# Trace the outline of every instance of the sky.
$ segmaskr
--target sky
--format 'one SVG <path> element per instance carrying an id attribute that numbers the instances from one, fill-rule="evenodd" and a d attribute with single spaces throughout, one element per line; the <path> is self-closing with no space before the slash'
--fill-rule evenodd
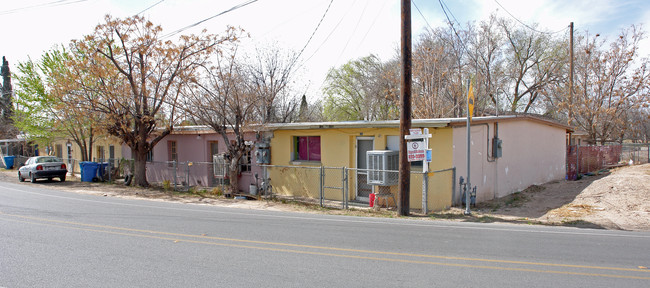
<path id="1" fill-rule="evenodd" d="M 0 55 L 7 57 L 12 72 L 17 72 L 16 65 L 29 59 L 38 60 L 44 51 L 92 33 L 96 25 L 102 23 L 105 15 L 110 14 L 116 18 L 125 18 L 139 13 L 163 28 L 163 34 L 173 32 L 214 16 L 241 4 L 250 3 L 242 7 L 210 19 L 192 28 L 183 30 L 183 34 L 198 33 L 203 29 L 216 34 L 222 33 L 228 25 L 242 28 L 251 35 L 240 44 L 246 49 L 269 47 L 273 45 L 300 53 L 299 68 L 295 81 L 311 101 L 318 98 L 328 70 L 354 59 L 374 54 L 384 61 L 396 57 L 400 42 L 400 0 L 259 0 L 254 2 L 247 0 L 0 0 Z M 588 31 L 611 39 L 617 36 L 623 28 L 641 23 L 646 31 L 650 31 L 650 0 L 538 0 L 532 1 L 510 0 L 412 0 L 412 36 L 414 40 L 428 27 L 446 27 L 446 17 L 440 5 L 445 4 L 450 18 L 461 23 L 484 20 L 492 13 L 530 26 L 537 22 L 537 30 L 558 31 L 558 35 L 568 35 L 567 27 L 572 21 L 577 32 Z M 646 39 L 640 45 L 643 56 L 650 55 L 650 40 Z"/>

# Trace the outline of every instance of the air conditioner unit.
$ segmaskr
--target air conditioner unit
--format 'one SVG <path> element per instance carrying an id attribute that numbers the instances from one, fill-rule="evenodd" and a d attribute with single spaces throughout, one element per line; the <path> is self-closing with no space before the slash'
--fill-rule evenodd
<path id="1" fill-rule="evenodd" d="M 388 186 L 395 185 L 398 183 L 399 173 L 398 174 L 399 166 L 399 151 L 381 150 L 372 150 L 367 152 L 367 167 L 368 171 L 367 184 L 371 185 Z"/>
<path id="2" fill-rule="evenodd" d="M 213 155 L 213 164 L 214 176 L 218 178 L 225 178 L 228 176 L 229 170 L 230 161 L 226 160 L 226 155 L 222 153 L 223 154 L 219 154 Z"/>

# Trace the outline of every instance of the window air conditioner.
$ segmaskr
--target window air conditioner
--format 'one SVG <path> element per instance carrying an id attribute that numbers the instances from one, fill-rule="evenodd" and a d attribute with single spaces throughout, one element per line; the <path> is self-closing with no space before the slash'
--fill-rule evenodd
<path id="1" fill-rule="evenodd" d="M 368 178 L 367 184 L 371 185 L 388 186 L 395 185 L 398 183 L 399 173 L 398 174 L 399 166 L 399 151 L 381 150 L 373 150 L 367 152 L 367 160 Z"/>
<path id="2" fill-rule="evenodd" d="M 218 178 L 225 178 L 228 176 L 229 168 L 229 160 L 228 162 L 226 158 L 224 153 L 220 154 L 213 155 L 213 160 L 214 176 Z"/>

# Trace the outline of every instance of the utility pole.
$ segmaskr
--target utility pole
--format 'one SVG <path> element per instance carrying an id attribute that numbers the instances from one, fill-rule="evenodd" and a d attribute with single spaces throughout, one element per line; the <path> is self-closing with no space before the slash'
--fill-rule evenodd
<path id="1" fill-rule="evenodd" d="M 411 89 L 412 77 L 411 32 L 411 0 L 402 0 L 401 4 L 401 93 L 400 97 L 401 103 L 400 124 L 399 177 L 399 195 L 398 212 L 400 216 L 405 216 L 409 215 L 410 187 L 410 165 L 407 154 L 407 142 L 405 138 L 411 126 Z"/>
<path id="2" fill-rule="evenodd" d="M 568 125 L 572 124 L 574 95 L 573 94 L 573 90 L 574 70 L 574 44 L 573 37 L 574 23 L 570 22 L 569 28 L 570 26 L 570 66 L 569 93 L 568 121 Z"/>

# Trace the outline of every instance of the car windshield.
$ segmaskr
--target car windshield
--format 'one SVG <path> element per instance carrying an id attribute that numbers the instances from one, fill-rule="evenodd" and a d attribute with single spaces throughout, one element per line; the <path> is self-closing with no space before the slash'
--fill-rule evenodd
<path id="1" fill-rule="evenodd" d="M 58 158 L 54 157 L 42 157 L 37 159 L 36 163 L 46 163 L 61 162 Z"/>

